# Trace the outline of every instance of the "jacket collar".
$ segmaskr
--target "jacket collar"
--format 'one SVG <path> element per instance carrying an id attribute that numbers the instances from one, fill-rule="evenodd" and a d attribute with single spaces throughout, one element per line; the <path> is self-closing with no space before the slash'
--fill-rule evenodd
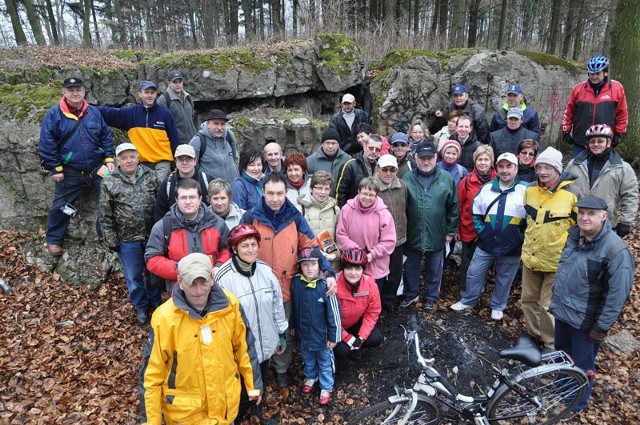
<path id="1" fill-rule="evenodd" d="M 187 301 L 184 293 L 177 284 L 174 289 L 172 298 L 176 307 L 188 313 L 191 318 L 200 319 L 207 315 L 221 310 L 228 307 L 230 304 L 228 299 L 222 288 L 214 283 L 212 287 L 205 307 L 201 316 Z"/>

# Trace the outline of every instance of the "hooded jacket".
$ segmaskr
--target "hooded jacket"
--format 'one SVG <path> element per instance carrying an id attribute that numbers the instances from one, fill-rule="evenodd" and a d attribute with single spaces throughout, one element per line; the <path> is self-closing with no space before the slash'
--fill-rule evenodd
<path id="1" fill-rule="evenodd" d="M 345 279 L 343 273 L 340 273 L 337 280 L 337 295 L 340 307 L 340 311 L 342 323 L 341 340 L 346 343 L 356 335 L 352 335 L 346 330 L 362 321 L 357 337 L 358 336 L 365 340 L 367 339 L 376 325 L 382 309 L 380 296 L 377 284 L 373 278 L 364 273 L 357 288 L 353 289 L 351 285 Z"/>
<path id="2" fill-rule="evenodd" d="M 166 91 L 157 97 L 157 103 L 169 109 L 173 116 L 180 139 L 181 143 L 186 144 L 197 132 L 193 119 L 194 115 L 194 102 L 192 97 L 186 90 L 182 89 L 182 97 L 174 92 L 169 86 Z"/>
<path id="3" fill-rule="evenodd" d="M 318 171 L 325 171 L 331 174 L 333 181 L 330 196 L 334 197 L 335 195 L 337 182 L 343 165 L 351 158 L 351 156 L 339 148 L 335 156 L 329 157 L 325 154 L 321 145 L 317 151 L 307 158 L 307 174 L 311 176 Z"/>
<path id="4" fill-rule="evenodd" d="M 214 178 L 223 178 L 229 182 L 233 182 L 239 177 L 239 173 L 237 165 L 236 138 L 232 131 L 227 127 L 223 136 L 219 137 L 214 136 L 204 122 L 202 123 L 198 132 L 188 143 L 194 148 L 200 169 Z M 200 157 L 201 143 L 200 135 L 202 135 L 207 145 L 203 155 Z"/>
<path id="5" fill-rule="evenodd" d="M 460 213 L 459 217 L 458 234 L 462 242 L 468 243 L 473 241 L 477 236 L 473 222 L 472 213 L 473 202 L 476 195 L 484 183 L 482 183 L 478 177 L 477 170 L 474 168 L 472 172 L 467 175 L 461 182 L 457 189 Z M 496 173 L 494 168 L 491 168 L 491 181 L 495 178 Z"/>
<path id="6" fill-rule="evenodd" d="M 376 163 L 370 164 L 364 157 L 362 151 L 344 164 L 337 182 L 336 189 L 336 199 L 338 206 L 343 207 L 349 199 L 353 199 L 358 194 L 358 187 L 361 180 L 366 177 L 370 177 L 374 175 Z"/>
<path id="7" fill-rule="evenodd" d="M 371 120 L 368 114 L 361 109 L 354 108 L 353 112 L 355 115 L 353 123 L 350 129 L 343 116 L 344 112 L 341 110 L 332 116 L 329 123 L 329 127 L 335 128 L 340 135 L 340 148 L 349 155 L 354 155 L 363 150 L 357 139 L 357 131 L 359 124 L 364 123 L 371 124 Z"/>
<path id="8" fill-rule="evenodd" d="M 318 235 L 326 229 L 335 240 L 335 230 L 339 217 L 340 209 L 336 204 L 334 199 L 329 197 L 322 205 L 315 200 L 309 193 L 298 197 L 298 202 L 302 213 L 314 235 Z"/>
<path id="9" fill-rule="evenodd" d="M 442 109 L 442 118 L 448 119 L 449 114 L 455 110 L 461 110 L 472 119 L 474 131 L 477 135 L 478 140 L 483 143 L 487 143 L 489 135 L 489 124 L 484 110 L 480 104 L 469 98 L 463 108 L 457 107 L 454 102 L 451 102 Z M 446 120 L 443 124 L 446 125 Z"/>
<path id="10" fill-rule="evenodd" d="M 396 232 L 393 217 L 381 198 L 377 197 L 371 207 L 365 209 L 360 205 L 359 196 L 349 200 L 341 210 L 336 231 L 336 242 L 341 252 L 353 248 L 363 249 L 372 255 L 372 261 L 366 265 L 365 273 L 376 279 L 385 278 L 389 273 L 389 258 L 396 245 Z"/>
<path id="11" fill-rule="evenodd" d="M 232 198 L 233 202 L 237 204 L 241 209 L 248 210 L 259 204 L 262 197 L 262 178 L 258 179 L 249 176 L 244 173 L 235 180 L 231 182 Z"/>

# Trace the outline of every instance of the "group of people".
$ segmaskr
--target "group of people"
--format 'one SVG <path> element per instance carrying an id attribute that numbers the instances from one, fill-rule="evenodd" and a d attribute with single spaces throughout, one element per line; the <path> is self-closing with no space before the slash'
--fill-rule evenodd
<path id="1" fill-rule="evenodd" d="M 541 129 L 537 113 L 526 104 L 521 86 L 509 84 L 505 103 L 488 124 L 484 111 L 461 84 L 454 86 L 452 102 L 434 114 L 448 120 L 433 137 L 420 120 L 389 138 L 373 133 L 369 116 L 357 107 L 354 95 L 347 94 L 322 135 L 319 149 L 308 157 L 296 151 L 285 155 L 277 141 L 258 149 L 249 147 L 239 152 L 225 112 L 213 108 L 198 130 L 193 122 L 193 101 L 178 70 L 167 75 L 167 91 L 159 96 L 156 84 L 148 80 L 139 85 L 140 104 L 121 108 L 93 107 L 84 100 L 84 83 L 77 77 L 63 81 L 63 99 L 44 116 L 39 152 L 56 185 L 47 228 L 47 250 L 59 257 L 75 199 L 89 186 L 100 190 L 99 230 L 104 245 L 119 256 L 138 324 L 152 323 L 139 379 L 144 423 L 195 423 L 208 419 L 231 424 L 251 408 L 261 420 L 264 383 L 271 365 L 279 387 L 288 387 L 294 341 L 305 365 L 301 391 L 308 395 L 319 381 L 319 404 L 329 404 L 334 384 L 335 358 L 360 360 L 362 348 L 379 346 L 384 339 L 377 325 L 382 311 L 393 312 L 420 303 L 428 312 L 437 308 L 444 267 L 457 242 L 461 247 L 460 300 L 450 307 L 457 312 L 474 308 L 481 296 L 489 268 L 495 264 L 495 286 L 491 301 L 491 319 L 502 320 L 515 275 L 523 262 L 521 303 L 528 332 L 548 350 L 565 349 L 584 370 L 593 372 L 596 350 L 620 312 L 633 281 L 633 259 L 621 238 L 630 232 L 637 210 L 638 184 L 632 168 L 613 149 L 626 129 L 626 102 L 620 84 L 608 78 L 608 62 L 596 57 L 588 63 L 589 80 L 575 87 L 563 119 L 564 140 L 574 143 L 574 158 L 564 168 L 562 154 L 552 146 L 539 153 Z M 109 125 L 126 130 L 131 142 L 113 146 Z M 162 304 L 162 291 L 171 296 Z M 588 395 L 577 408 L 585 409 Z"/>

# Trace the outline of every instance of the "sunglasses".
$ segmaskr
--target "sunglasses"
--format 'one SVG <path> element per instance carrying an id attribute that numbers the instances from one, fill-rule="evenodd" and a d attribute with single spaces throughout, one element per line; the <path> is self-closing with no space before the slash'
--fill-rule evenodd
<path id="1" fill-rule="evenodd" d="M 520 154 L 522 156 L 535 156 L 535 152 L 531 152 L 521 151 Z"/>
<path id="2" fill-rule="evenodd" d="M 408 145 L 407 143 L 401 142 L 397 142 L 392 144 L 393 147 L 407 147 Z"/>
<path id="3" fill-rule="evenodd" d="M 384 173 L 388 173 L 395 172 L 398 170 L 394 167 L 386 167 L 379 169 Z"/>

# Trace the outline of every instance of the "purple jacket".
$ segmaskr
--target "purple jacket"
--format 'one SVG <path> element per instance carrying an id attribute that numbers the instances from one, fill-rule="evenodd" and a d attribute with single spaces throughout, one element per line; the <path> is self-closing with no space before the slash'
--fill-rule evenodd
<path id="1" fill-rule="evenodd" d="M 396 238 L 395 226 L 391 214 L 381 198 L 377 197 L 375 203 L 367 209 L 362 208 L 359 201 L 359 195 L 349 200 L 341 210 L 336 231 L 336 240 L 338 247 L 342 251 L 352 248 L 361 248 L 372 254 L 373 260 L 366 266 L 365 273 L 376 279 L 385 278 L 389 273 L 389 257 L 395 248 Z"/>

